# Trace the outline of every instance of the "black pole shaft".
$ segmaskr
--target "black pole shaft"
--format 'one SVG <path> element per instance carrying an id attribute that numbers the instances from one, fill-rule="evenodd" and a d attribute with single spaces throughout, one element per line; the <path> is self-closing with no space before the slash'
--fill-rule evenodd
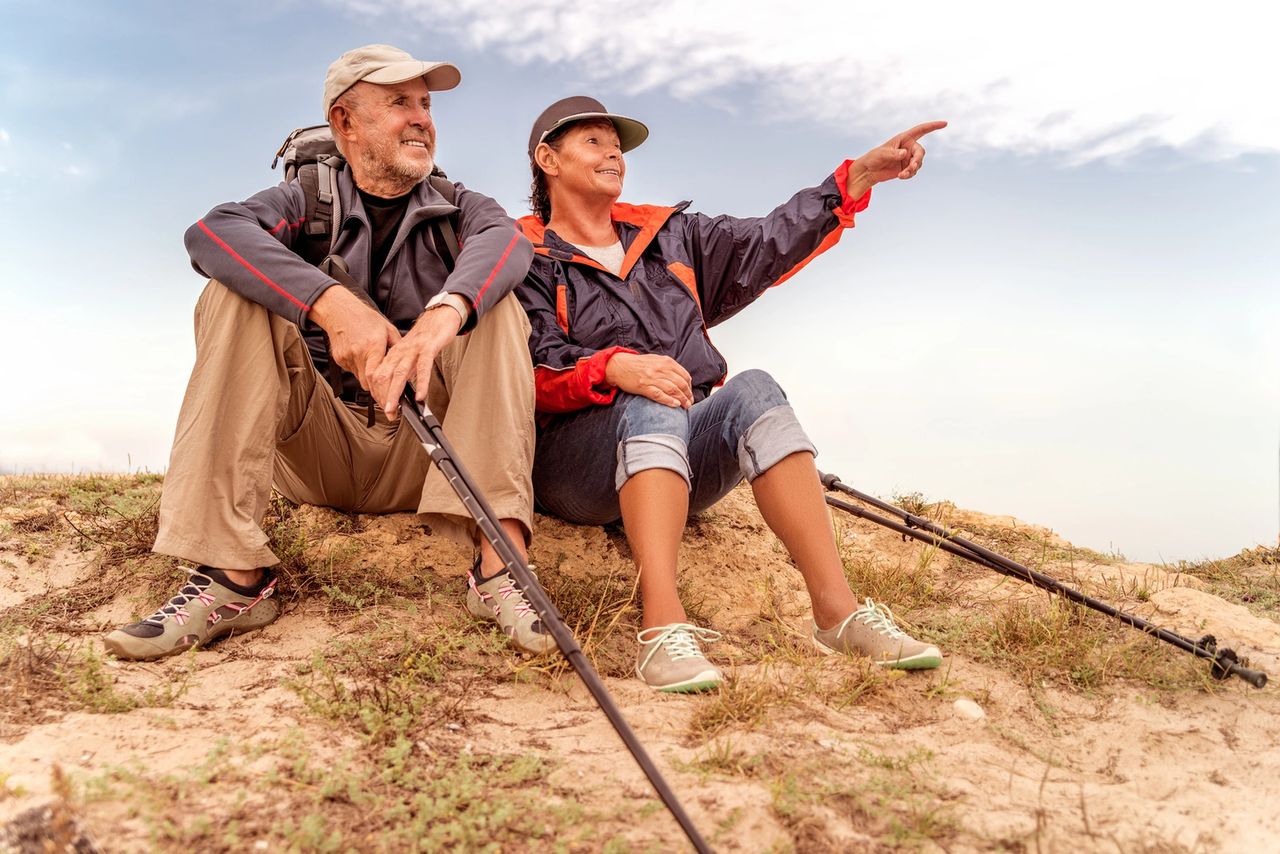
<path id="1" fill-rule="evenodd" d="M 477 523 L 482 533 L 503 561 L 551 634 L 560 650 L 583 682 L 695 849 L 701 854 L 711 851 L 676 796 L 630 727 L 562 617 L 529 569 L 527 564 L 498 522 L 495 514 L 464 468 L 434 415 L 427 409 L 419 410 L 411 391 L 406 391 L 401 407 L 401 413 L 422 442 L 426 450 Z"/>
<path id="2" fill-rule="evenodd" d="M 902 534 L 938 547 L 945 551 L 1006 575 L 1029 583 L 1114 618 L 1123 623 L 1192 654 L 1211 661 L 1226 674 L 1235 675 L 1257 688 L 1264 687 L 1268 678 L 1265 673 L 1240 666 L 1225 650 L 1210 649 L 1178 633 L 1165 629 L 1072 588 L 1055 579 L 966 540 L 928 520 L 848 486 L 832 474 L 821 474 L 821 481 L 826 488 L 840 491 L 881 510 L 900 517 L 906 524 L 887 519 L 830 496 L 825 497 L 828 504 Z"/>

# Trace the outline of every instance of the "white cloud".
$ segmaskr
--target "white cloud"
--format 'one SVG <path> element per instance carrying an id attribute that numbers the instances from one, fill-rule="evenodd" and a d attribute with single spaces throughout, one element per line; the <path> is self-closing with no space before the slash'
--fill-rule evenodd
<path id="1" fill-rule="evenodd" d="M 1280 102 L 1263 89 L 1280 74 L 1263 4 L 1254 0 L 1233 6 L 1230 15 L 1207 15 L 1202 3 L 1089 1 L 1052 5 L 1009 0 L 900 5 L 827 0 L 749 5 L 736 0 L 652 0 L 644 4 L 620 0 L 543 0 L 533 7 L 521 0 L 347 0 L 343 4 L 357 13 L 406 13 L 430 29 L 451 31 L 476 48 L 496 48 L 518 63 L 565 63 L 595 81 L 634 91 L 660 89 L 679 97 L 710 97 L 737 84 L 761 89 L 760 106 L 788 118 L 808 118 L 836 128 L 896 130 L 919 121 L 941 117 L 952 121 L 947 143 L 971 150 L 1056 155 L 1071 162 L 1129 155 L 1152 146 L 1170 146 L 1198 158 L 1221 158 L 1248 152 L 1280 152 Z"/>
<path id="2" fill-rule="evenodd" d="M 4 128 L 0 128 L 0 143 L 6 144 L 11 141 L 11 137 L 8 131 Z"/>

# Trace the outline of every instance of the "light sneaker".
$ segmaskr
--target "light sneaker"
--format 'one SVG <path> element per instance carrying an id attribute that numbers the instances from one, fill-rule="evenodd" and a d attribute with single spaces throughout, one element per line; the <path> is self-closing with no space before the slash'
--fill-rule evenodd
<path id="1" fill-rule="evenodd" d="M 122 660 L 153 660 L 182 652 L 196 646 L 204 646 L 219 638 L 260 628 L 274 621 L 280 614 L 278 603 L 272 597 L 275 591 L 276 577 L 268 571 L 261 587 L 254 590 L 243 588 L 234 589 L 195 569 L 176 595 L 153 614 L 141 621 L 117 629 L 106 636 L 104 642 L 105 649 Z"/>
<path id="2" fill-rule="evenodd" d="M 686 693 L 706 691 L 719 687 L 723 681 L 723 676 L 719 669 L 708 661 L 701 650 L 700 641 L 717 641 L 722 637 L 719 632 L 684 623 L 648 628 L 636 634 L 640 645 L 636 669 L 637 676 L 650 687 L 663 692 Z"/>
<path id="3" fill-rule="evenodd" d="M 866 598 L 864 605 L 831 629 L 821 630 L 814 623 L 812 637 L 815 647 L 824 654 L 842 653 L 869 657 L 880 666 L 899 669 L 929 669 L 939 667 L 943 659 L 937 647 L 915 640 L 897 626 L 888 607 Z"/>
<path id="4" fill-rule="evenodd" d="M 504 570 L 486 581 L 480 573 L 480 563 L 478 557 L 468 576 L 466 607 L 470 614 L 477 619 L 496 622 L 509 639 L 511 644 L 522 651 L 537 655 L 555 650 L 557 645 L 553 637 L 544 625 L 508 570 Z"/>

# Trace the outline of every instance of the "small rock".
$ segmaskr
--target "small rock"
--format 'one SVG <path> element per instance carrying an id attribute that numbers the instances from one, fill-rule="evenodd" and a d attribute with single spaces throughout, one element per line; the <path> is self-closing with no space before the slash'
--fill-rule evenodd
<path id="1" fill-rule="evenodd" d="M 969 720 L 979 720 L 985 717 L 985 711 L 976 702 L 971 699 L 962 697 L 956 700 L 953 705 L 956 712 L 959 716 Z"/>
<path id="2" fill-rule="evenodd" d="M 259 851 L 265 851 L 269 849 L 269 844 L 267 840 L 261 839 L 254 842 L 254 850 Z"/>

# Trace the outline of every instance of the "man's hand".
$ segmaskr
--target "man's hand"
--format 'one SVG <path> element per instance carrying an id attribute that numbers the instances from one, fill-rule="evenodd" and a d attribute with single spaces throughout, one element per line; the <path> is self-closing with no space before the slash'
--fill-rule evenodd
<path id="1" fill-rule="evenodd" d="M 372 392 L 370 378 L 388 352 L 401 338 L 397 329 L 384 317 L 340 284 L 335 284 L 325 290 L 312 306 L 308 317 L 326 332 L 329 338 L 330 357 L 343 369 L 355 375 L 363 388 Z"/>
<path id="2" fill-rule="evenodd" d="M 626 392 L 642 396 L 671 407 L 690 408 L 694 403 L 690 375 L 676 360 L 663 355 L 618 353 L 610 357 L 607 364 L 605 378 L 608 383 Z"/>
<path id="3" fill-rule="evenodd" d="M 400 399 L 407 383 L 412 383 L 416 399 L 420 404 L 425 403 L 435 359 L 441 350 L 457 336 L 463 322 L 456 311 L 442 305 L 423 314 L 402 340 L 390 349 L 372 375 L 369 390 L 390 421 L 398 419 Z"/>
<path id="4" fill-rule="evenodd" d="M 851 198 L 860 198 L 877 183 L 895 178 L 905 180 L 914 176 L 922 166 L 925 150 L 918 140 L 927 134 L 948 126 L 946 121 L 935 121 L 921 124 L 892 138 L 856 160 L 850 169 L 846 191 Z"/>

